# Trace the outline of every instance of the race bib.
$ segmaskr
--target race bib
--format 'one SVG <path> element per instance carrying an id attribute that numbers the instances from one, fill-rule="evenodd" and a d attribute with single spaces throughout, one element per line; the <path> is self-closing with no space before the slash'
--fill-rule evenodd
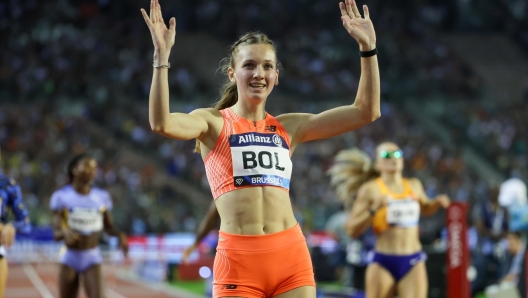
<path id="1" fill-rule="evenodd" d="M 69 212 L 68 217 L 68 225 L 70 229 L 77 231 L 83 234 L 89 234 L 95 232 L 101 231 L 103 227 L 103 218 L 102 214 L 99 210 L 92 208 L 85 208 L 75 207 Z"/>
<path id="2" fill-rule="evenodd" d="M 412 199 L 407 199 L 403 200 L 389 200 L 387 207 L 387 223 L 391 225 L 406 227 L 416 226 L 418 224 L 420 215 L 420 207 L 419 203 Z"/>
<path id="3" fill-rule="evenodd" d="M 229 139 L 231 150 L 233 166 L 234 183 L 235 187 L 246 186 L 277 186 L 289 189 L 292 169 L 292 164 L 289 153 L 289 147 L 285 140 L 278 134 L 265 134 L 253 132 L 231 135 Z"/>

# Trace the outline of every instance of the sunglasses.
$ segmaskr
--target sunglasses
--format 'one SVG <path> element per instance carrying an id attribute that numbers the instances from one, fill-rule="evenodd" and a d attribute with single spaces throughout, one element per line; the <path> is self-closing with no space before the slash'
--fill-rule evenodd
<path id="1" fill-rule="evenodd" d="M 403 157 L 403 152 L 400 150 L 396 150 L 394 151 L 380 151 L 379 156 L 384 159 L 394 158 L 398 159 Z"/>

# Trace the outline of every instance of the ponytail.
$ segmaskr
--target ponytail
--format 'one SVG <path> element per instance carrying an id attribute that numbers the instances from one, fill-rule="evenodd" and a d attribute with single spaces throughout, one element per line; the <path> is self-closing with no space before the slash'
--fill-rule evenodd
<path id="1" fill-rule="evenodd" d="M 355 197 L 360 187 L 366 182 L 380 176 L 379 172 L 376 171 L 370 158 L 365 152 L 357 148 L 341 151 L 335 156 L 333 164 L 327 173 L 330 174 L 331 178 L 330 184 L 335 190 L 338 199 L 344 204 L 345 210 L 350 210 Z"/>

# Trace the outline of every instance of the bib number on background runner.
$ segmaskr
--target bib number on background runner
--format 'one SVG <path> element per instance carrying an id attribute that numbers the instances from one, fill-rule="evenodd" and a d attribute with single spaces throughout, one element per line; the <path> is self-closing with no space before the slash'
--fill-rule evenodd
<path id="1" fill-rule="evenodd" d="M 95 232 L 101 231 L 103 227 L 103 218 L 102 214 L 98 209 L 90 208 L 86 208 L 74 207 L 68 214 L 68 225 L 70 229 L 77 231 L 84 234 L 89 234 Z"/>
<path id="2" fill-rule="evenodd" d="M 253 132 L 231 135 L 229 139 L 231 150 L 233 166 L 234 183 L 235 187 L 246 186 L 263 186 L 270 185 L 277 186 L 289 189 L 292 167 L 292 163 L 289 154 L 289 147 L 285 140 L 278 134 L 265 134 Z"/>
<path id="3" fill-rule="evenodd" d="M 386 219 L 388 224 L 397 226 L 408 227 L 417 225 L 419 221 L 420 212 L 420 208 L 419 203 L 414 200 L 410 199 L 403 200 L 392 200 L 388 202 L 387 209 L 387 217 Z"/>

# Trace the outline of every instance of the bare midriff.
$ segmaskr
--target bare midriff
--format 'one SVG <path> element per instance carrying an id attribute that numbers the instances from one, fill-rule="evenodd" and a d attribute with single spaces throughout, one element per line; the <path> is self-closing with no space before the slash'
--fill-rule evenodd
<path id="1" fill-rule="evenodd" d="M 418 252 L 422 250 L 422 246 L 419 239 L 418 231 L 418 227 L 402 228 L 404 227 L 390 227 L 379 235 L 378 234 L 375 250 L 380 253 L 386 254 L 399 255 L 407 255 L 412 254 Z"/>
<path id="2" fill-rule="evenodd" d="M 226 193 L 217 198 L 215 202 L 221 219 L 221 223 L 220 230 L 227 233 L 245 235 L 262 235 L 280 232 L 294 226 L 297 222 L 294 216 L 289 195 L 289 193 L 282 189 L 277 187 L 266 186 L 264 187 L 250 187 L 237 190 Z"/>
<path id="3" fill-rule="evenodd" d="M 88 235 L 79 235 L 79 239 L 78 240 L 75 244 L 71 245 L 66 245 L 68 248 L 76 250 L 86 250 L 94 248 L 98 246 L 100 237 L 102 232 L 95 232 Z"/>

